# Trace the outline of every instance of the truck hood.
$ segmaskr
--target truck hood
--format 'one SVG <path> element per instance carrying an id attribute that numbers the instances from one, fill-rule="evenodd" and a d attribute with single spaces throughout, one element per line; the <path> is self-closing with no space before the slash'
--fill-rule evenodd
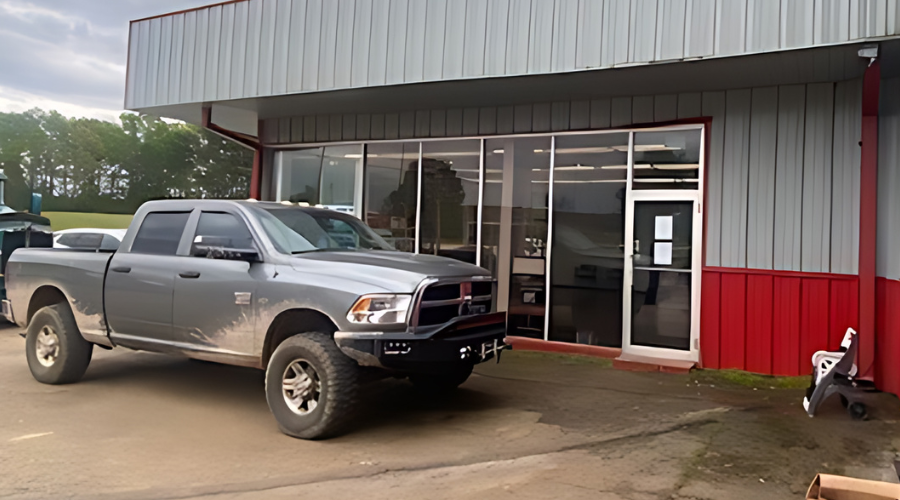
<path id="1" fill-rule="evenodd" d="M 292 260 L 294 269 L 303 268 L 308 271 L 311 263 L 315 272 L 354 280 L 378 286 L 390 291 L 404 292 L 412 290 L 425 278 L 446 278 L 476 276 L 491 276 L 488 271 L 480 267 L 448 258 L 428 255 L 417 255 L 394 251 L 329 251 L 298 254 Z"/>

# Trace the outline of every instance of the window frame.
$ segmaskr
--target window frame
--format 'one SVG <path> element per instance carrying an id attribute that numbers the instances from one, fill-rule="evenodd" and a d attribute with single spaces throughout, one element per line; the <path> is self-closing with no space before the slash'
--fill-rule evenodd
<path id="1" fill-rule="evenodd" d="M 186 252 L 182 255 L 180 247 L 178 255 L 194 258 L 199 258 L 192 254 L 191 250 L 199 228 L 200 220 L 204 213 L 211 214 L 225 214 L 230 215 L 243 225 L 251 239 L 250 245 L 247 249 L 253 249 L 262 257 L 261 246 L 252 228 L 241 212 L 236 210 L 218 209 L 206 209 L 198 208 L 193 211 L 186 227 L 190 231 L 186 233 L 187 239 L 187 245 Z"/>

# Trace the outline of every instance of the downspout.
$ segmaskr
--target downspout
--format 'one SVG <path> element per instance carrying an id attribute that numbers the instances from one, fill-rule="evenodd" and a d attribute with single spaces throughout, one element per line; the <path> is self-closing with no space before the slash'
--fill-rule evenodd
<path id="1" fill-rule="evenodd" d="M 259 200 L 261 197 L 262 155 L 262 146 L 260 141 L 253 141 L 230 130 L 223 128 L 211 122 L 211 107 L 204 107 L 202 110 L 202 127 L 223 137 L 238 143 L 254 151 L 249 191 L 249 198 Z M 262 122 L 260 119 L 259 125 L 261 128 Z M 261 132 L 257 133 L 261 136 Z"/>
<path id="2" fill-rule="evenodd" d="M 877 46 L 860 49 L 859 55 L 869 59 L 869 64 L 864 74 L 862 96 L 860 190 L 859 253 L 858 271 L 859 279 L 859 349 L 857 363 L 862 379 L 873 380 L 876 346 L 876 270 L 877 220 L 878 116 L 881 73 Z"/>

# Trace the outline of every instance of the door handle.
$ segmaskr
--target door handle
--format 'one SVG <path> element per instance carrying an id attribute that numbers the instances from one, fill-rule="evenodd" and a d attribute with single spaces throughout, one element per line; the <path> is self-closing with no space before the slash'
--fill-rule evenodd
<path id="1" fill-rule="evenodd" d="M 120 266 L 111 268 L 112 272 L 123 273 L 130 273 L 131 269 L 130 267 L 123 266 Z"/>
<path id="2" fill-rule="evenodd" d="M 184 272 L 179 273 L 180 278 L 190 279 L 194 279 L 199 278 L 201 273 L 196 271 L 186 271 Z"/>

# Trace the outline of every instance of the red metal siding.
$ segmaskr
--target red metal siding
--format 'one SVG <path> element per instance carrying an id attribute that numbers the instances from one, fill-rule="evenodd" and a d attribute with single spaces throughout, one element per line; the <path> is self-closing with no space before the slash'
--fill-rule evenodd
<path id="1" fill-rule="evenodd" d="M 877 309 L 876 330 L 877 334 L 876 345 L 875 382 L 879 389 L 896 394 L 900 394 L 900 350 L 900 296 L 900 281 L 878 277 L 876 281 L 876 299 Z"/>
<path id="2" fill-rule="evenodd" d="M 818 350 L 836 349 L 847 327 L 858 328 L 858 280 L 856 276 L 815 273 L 802 273 L 722 268 L 706 268 L 703 272 L 701 315 L 701 365 L 708 368 L 730 368 L 775 375 L 803 375 L 809 373 L 811 355 Z M 897 324 L 900 328 L 899 313 Z"/>

